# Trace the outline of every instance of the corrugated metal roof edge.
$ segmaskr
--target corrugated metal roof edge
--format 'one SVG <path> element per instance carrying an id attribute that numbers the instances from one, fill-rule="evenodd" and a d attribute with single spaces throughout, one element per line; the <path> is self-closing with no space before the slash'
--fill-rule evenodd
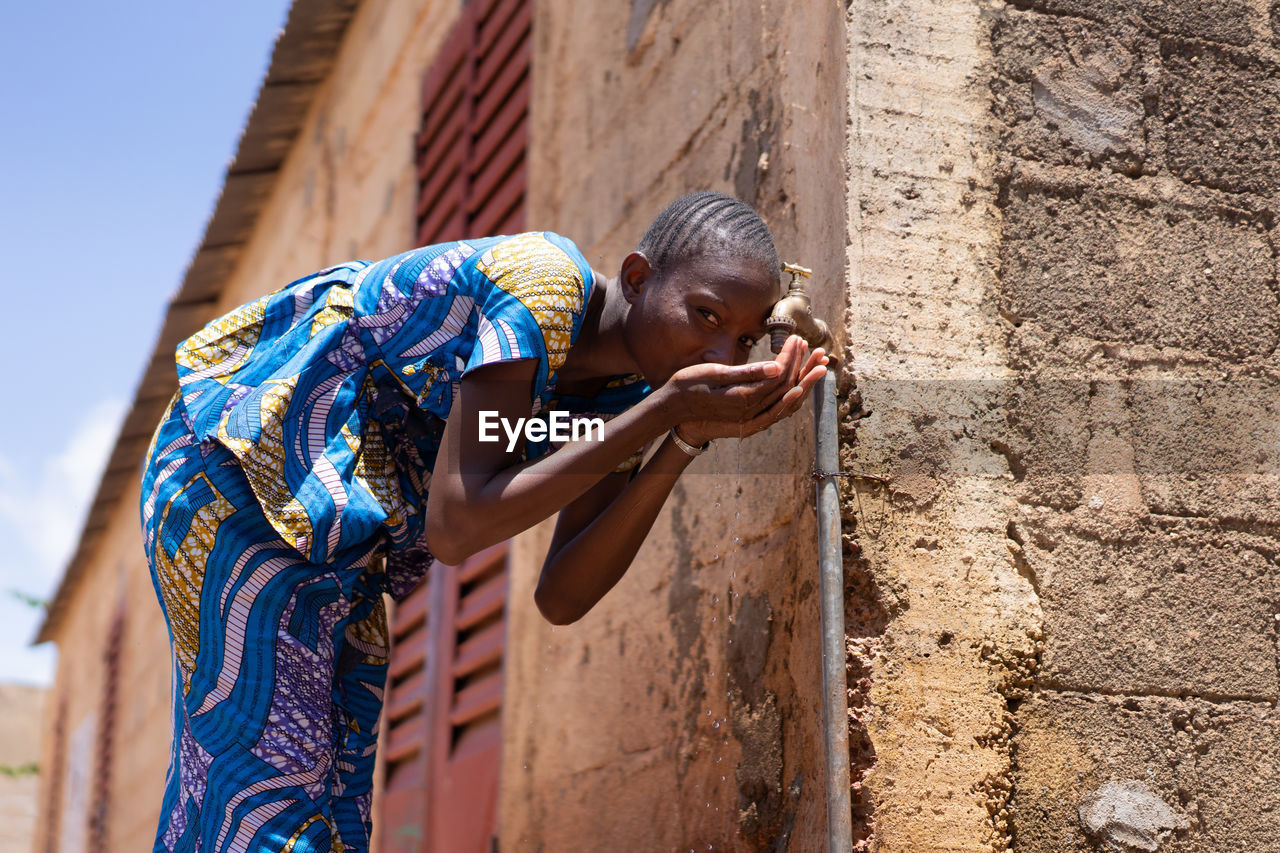
<path id="1" fill-rule="evenodd" d="M 135 390 L 133 403 L 123 422 L 88 511 L 75 548 L 32 645 L 54 640 L 76 584 L 82 579 L 89 558 L 130 478 L 139 476 L 143 456 L 156 423 L 177 385 L 172 353 L 176 345 L 207 322 L 268 197 L 284 161 L 303 124 L 317 88 L 331 71 L 347 26 L 359 5 L 359 0 L 293 0 L 284 27 L 277 36 L 269 65 L 201 240 L 168 307 L 155 347 Z"/>

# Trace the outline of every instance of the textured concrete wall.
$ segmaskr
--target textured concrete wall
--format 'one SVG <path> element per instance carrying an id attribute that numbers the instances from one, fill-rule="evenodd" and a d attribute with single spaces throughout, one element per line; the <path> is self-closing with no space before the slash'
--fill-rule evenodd
<path id="1" fill-rule="evenodd" d="M 888 495 L 859 480 L 846 485 L 846 507 L 856 524 L 846 556 L 852 594 L 848 602 L 855 776 L 859 778 L 855 848 L 900 851 L 1005 849 L 1004 809 L 1009 771 L 1007 692 L 1024 679 L 1035 653 L 1041 619 L 1036 595 L 1007 550 L 1005 529 L 1015 506 L 1012 477 L 993 443 L 1001 433 L 1001 408 L 1009 374 L 1005 327 L 996 305 L 1000 225 L 986 68 L 990 61 L 988 10 L 978 4 L 867 1 L 849 4 L 849 336 L 858 390 L 846 400 L 856 431 L 845 450 L 845 466 L 890 478 Z"/>
<path id="2" fill-rule="evenodd" d="M 815 519 L 812 481 L 812 416 L 808 411 L 780 427 L 741 442 L 722 440 L 683 475 L 626 577 L 585 618 L 553 630 L 528 605 L 550 534 L 550 522 L 518 540 L 512 586 L 501 808 L 503 851 L 688 850 L 821 850 L 825 844 Z M 841 309 L 845 235 L 843 196 L 843 37 L 839 4 L 692 2 L 589 4 L 547 0 L 538 3 L 529 223 L 558 230 L 578 241 L 595 267 L 611 275 L 660 209 L 683 192 L 710 187 L 738 194 L 765 213 L 784 257 L 815 268 L 815 311 L 833 320 Z"/>
<path id="3" fill-rule="evenodd" d="M 5 722 L 0 728 L 0 810 L 0 849 L 22 853 L 31 849 L 36 829 L 40 763 L 39 738 L 41 723 L 48 707 L 48 689 L 38 687 L 8 683 L 0 685 L 0 716 Z"/>
<path id="4" fill-rule="evenodd" d="M 998 301 L 1020 390 L 1008 409 L 1009 458 L 1019 505 L 1007 531 L 1013 552 L 1035 586 L 1044 615 L 1044 643 L 1032 691 L 1015 699 L 1010 828 L 1018 851 L 1081 851 L 1128 838 L 1134 849 L 1200 851 L 1277 849 L 1276 650 L 1277 462 L 1280 318 L 1274 202 L 1280 189 L 1280 55 L 1266 4 L 1240 2 L 1100 4 L 1052 0 L 1009 7 L 992 16 L 993 105 L 1000 142 L 999 203 L 1004 221 Z"/>
<path id="5" fill-rule="evenodd" d="M 858 424 L 846 450 L 848 463 L 892 479 L 883 526 L 868 495 L 850 551 L 851 580 L 874 595 L 849 602 L 856 749 L 863 847 L 884 850 L 1276 850 L 1276 532 L 1277 344 L 1280 340 L 1274 205 L 1279 187 L 1276 4 L 1047 1 L 1012 4 L 850 3 L 850 338 L 858 387 L 847 403 Z"/>

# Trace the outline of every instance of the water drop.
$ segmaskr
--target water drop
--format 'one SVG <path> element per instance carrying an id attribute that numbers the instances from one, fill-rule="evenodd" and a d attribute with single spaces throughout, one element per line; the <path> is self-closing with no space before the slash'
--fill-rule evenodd
<path id="1" fill-rule="evenodd" d="M 723 782 L 726 781 L 726 776 L 722 775 L 721 777 L 721 781 Z"/>
<path id="2" fill-rule="evenodd" d="M 713 725 L 713 728 L 717 728 L 717 730 L 720 726 L 720 722 L 719 721 L 715 721 Z"/>
<path id="3" fill-rule="evenodd" d="M 713 616 L 711 621 L 713 622 L 713 623 L 717 621 L 717 617 Z"/>
<path id="4" fill-rule="evenodd" d="M 713 606 L 717 604 L 718 602 L 718 596 L 714 594 L 712 596 L 712 602 Z"/>
<path id="5" fill-rule="evenodd" d="M 723 756 L 721 756 L 716 758 L 716 763 L 719 763 L 723 760 Z"/>
<path id="6" fill-rule="evenodd" d="M 712 716 L 712 712 L 711 710 L 707 710 L 706 713 L 707 716 Z"/>

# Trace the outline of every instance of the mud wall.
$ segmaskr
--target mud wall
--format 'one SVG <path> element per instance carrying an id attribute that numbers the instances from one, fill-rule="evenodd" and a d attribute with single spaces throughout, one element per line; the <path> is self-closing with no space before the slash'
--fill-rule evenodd
<path id="1" fill-rule="evenodd" d="M 815 518 L 813 510 L 811 409 L 743 443 L 724 439 L 686 470 L 627 575 L 584 619 L 554 630 L 528 605 L 550 537 L 550 523 L 518 539 L 511 591 L 501 804 L 503 851 L 688 850 L 825 850 Z M 683 192 L 708 188 L 731 192 L 760 208 L 774 232 L 781 255 L 817 269 L 815 311 L 832 318 L 841 310 L 845 235 L 843 196 L 843 37 L 838 4 L 651 2 L 589 4 L 545 0 L 537 5 L 529 222 L 575 238 L 595 268 L 613 276 L 654 215 Z"/>

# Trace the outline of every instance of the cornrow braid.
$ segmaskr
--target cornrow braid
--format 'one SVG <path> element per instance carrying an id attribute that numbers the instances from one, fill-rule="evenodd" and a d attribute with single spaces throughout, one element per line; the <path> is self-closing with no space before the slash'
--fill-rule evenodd
<path id="1" fill-rule="evenodd" d="M 771 234 L 767 226 L 755 210 L 736 198 L 714 191 L 702 191 L 683 196 L 672 203 L 656 217 L 636 248 L 647 257 L 656 275 L 703 253 L 729 252 L 748 256 L 761 262 L 776 280 L 781 276 L 780 264 Z"/>

